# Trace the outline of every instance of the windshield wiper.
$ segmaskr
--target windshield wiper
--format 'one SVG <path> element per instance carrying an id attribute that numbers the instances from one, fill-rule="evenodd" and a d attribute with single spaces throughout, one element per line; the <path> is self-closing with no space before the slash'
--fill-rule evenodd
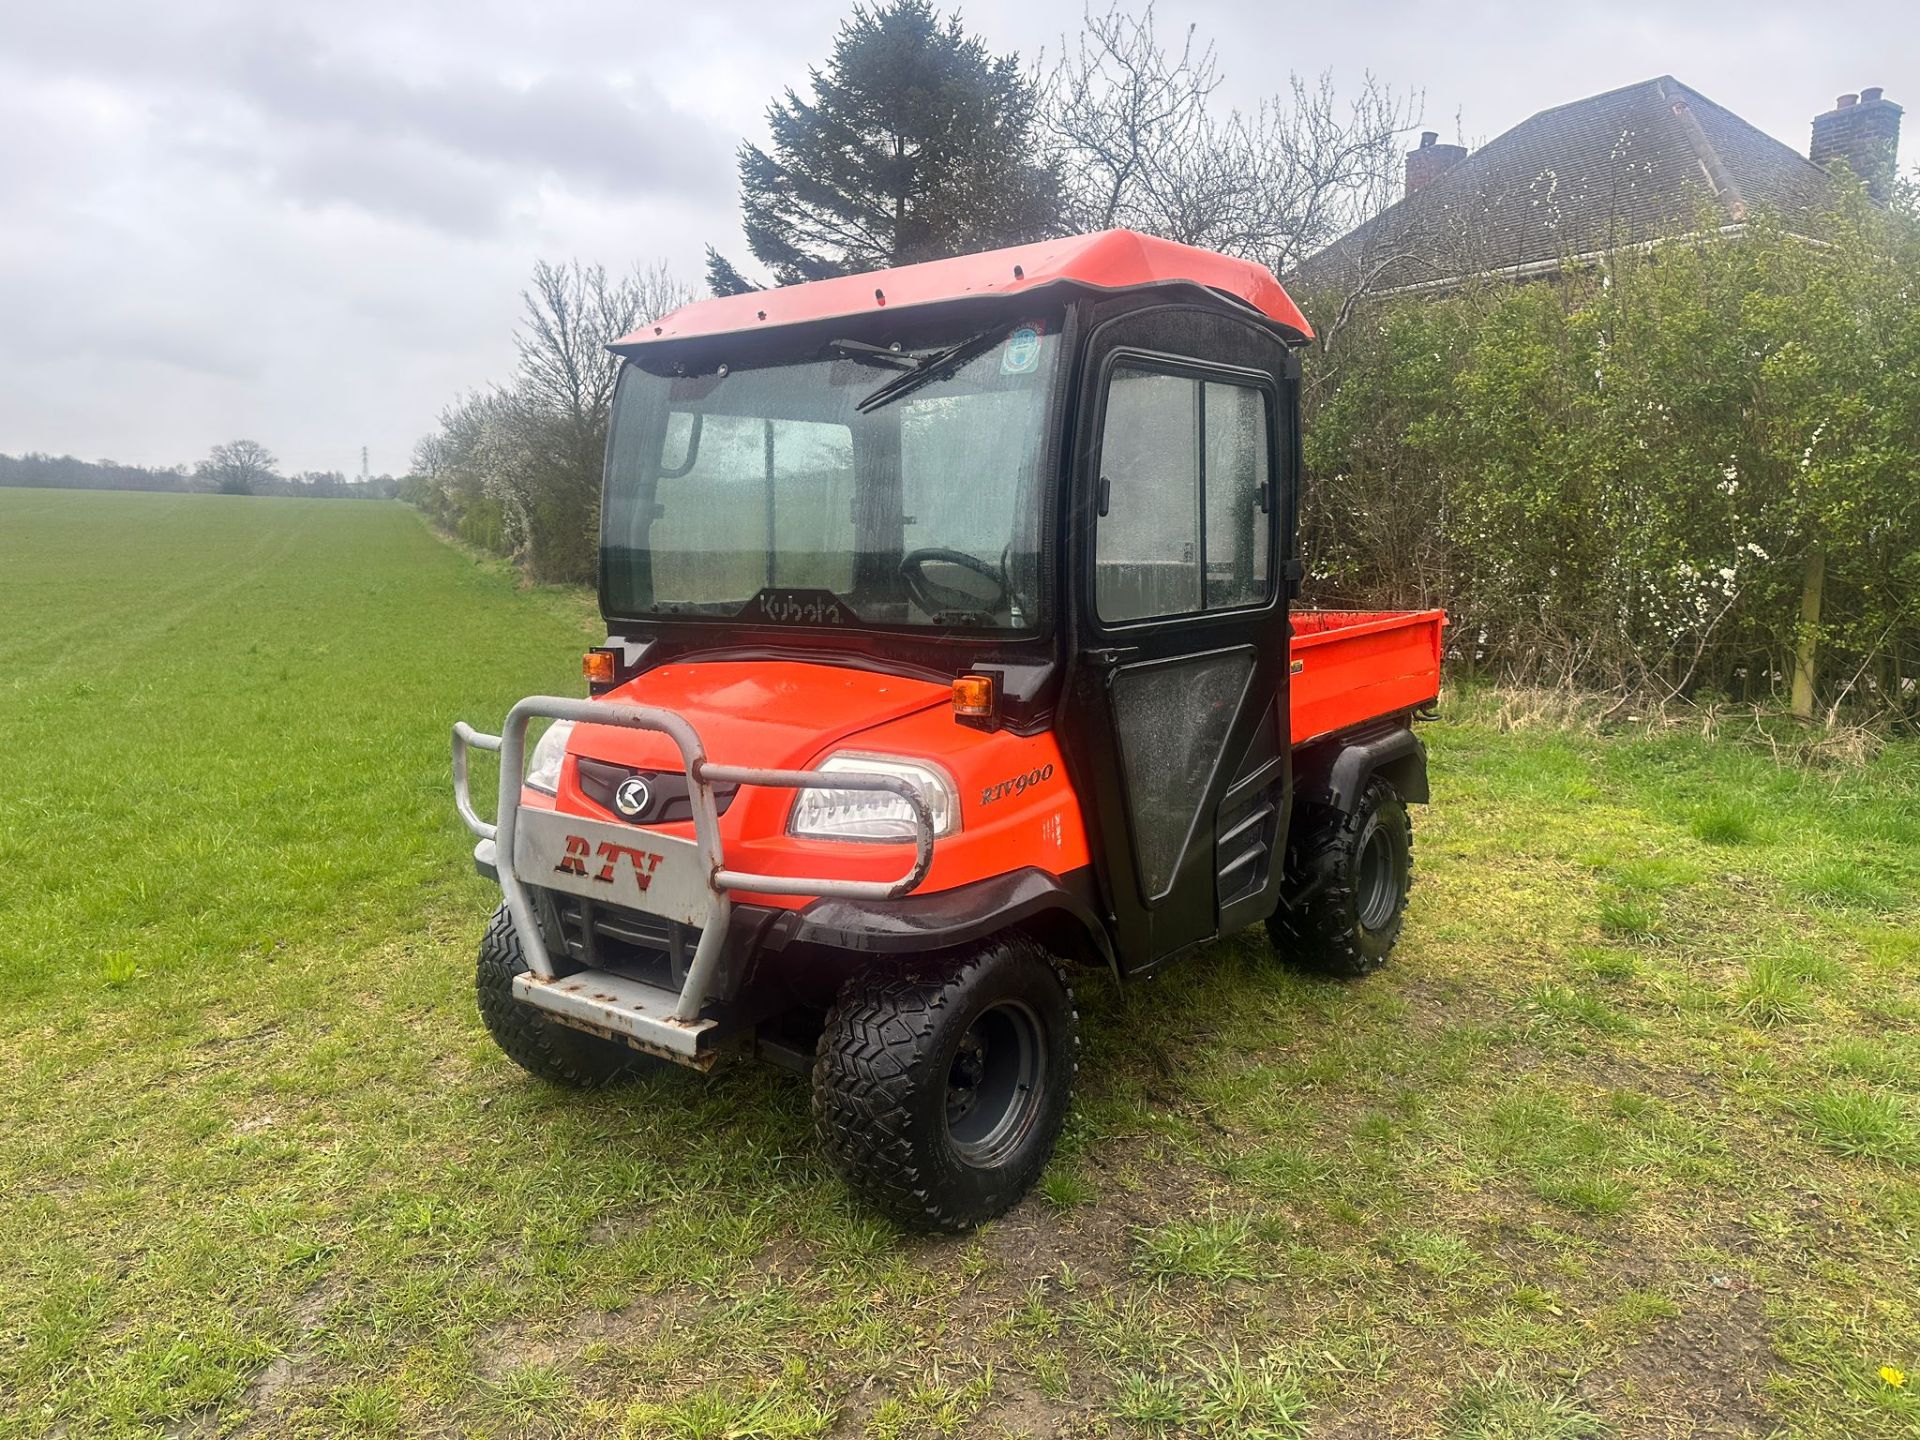
<path id="1" fill-rule="evenodd" d="M 887 382 L 860 400 L 855 408 L 861 413 L 868 413 L 895 401 L 937 379 L 945 378 L 962 365 L 982 354 L 1000 341 L 1007 327 L 1002 325 L 979 333 L 915 361 L 912 369 Z"/>
<path id="2" fill-rule="evenodd" d="M 848 359 L 863 363 L 875 364 L 901 370 L 913 370 L 919 362 L 895 348 L 883 347 L 852 339 L 837 339 L 829 342 L 826 348 Z"/>

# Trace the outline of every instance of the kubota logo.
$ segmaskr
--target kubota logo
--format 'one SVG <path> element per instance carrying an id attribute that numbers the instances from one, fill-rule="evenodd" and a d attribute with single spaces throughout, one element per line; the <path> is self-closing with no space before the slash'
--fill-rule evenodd
<path id="1" fill-rule="evenodd" d="M 618 865 L 623 858 L 629 862 L 639 890 L 643 892 L 649 888 L 653 875 L 664 857 L 660 853 L 606 841 L 600 842 L 596 848 L 585 838 L 568 834 L 565 838 L 566 854 L 554 868 L 556 872 L 569 874 L 609 885 L 613 884 Z M 596 857 L 603 862 L 597 872 L 590 875 L 587 867 Z"/>
<path id="2" fill-rule="evenodd" d="M 617 812 L 630 819 L 638 817 L 646 811 L 652 800 L 650 788 L 641 776 L 633 775 L 621 781 L 614 794 L 614 807 Z"/>

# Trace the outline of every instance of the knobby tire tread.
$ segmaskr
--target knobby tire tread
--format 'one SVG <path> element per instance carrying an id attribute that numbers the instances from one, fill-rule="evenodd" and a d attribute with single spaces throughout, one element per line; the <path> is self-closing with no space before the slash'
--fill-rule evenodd
<path id="1" fill-rule="evenodd" d="M 1373 778 L 1352 812 L 1316 804 L 1306 825 L 1289 843 L 1297 870 L 1314 884 L 1309 898 L 1296 908 L 1279 910 L 1267 923 L 1275 947 L 1288 960 L 1304 969 L 1355 979 L 1381 968 L 1398 936 L 1404 919 L 1404 897 L 1385 934 L 1385 945 L 1370 948 L 1363 944 L 1358 919 L 1358 886 L 1359 840 L 1372 813 L 1389 804 L 1400 811 L 1405 845 L 1406 888 L 1410 889 L 1414 871 L 1413 831 L 1397 794 L 1386 780 Z"/>
<path id="2" fill-rule="evenodd" d="M 812 1102 L 816 1131 L 832 1166 L 859 1198 L 912 1229 L 953 1232 L 968 1229 L 1012 1206 L 1045 1168 L 1059 1125 L 1008 1179 L 1006 1196 L 981 1207 L 941 1185 L 925 1148 L 932 1138 L 918 1132 L 914 1117 L 922 1102 L 921 1086 L 946 1083 L 914 1064 L 934 1041 L 941 1020 L 966 997 L 972 979 L 996 949 L 1014 950 L 1022 962 L 1047 966 L 1063 989 L 1069 1018 L 1065 1056 L 1054 1057 L 1069 1085 L 1078 1067 L 1078 1016 L 1065 966 L 1026 935 L 999 936 L 957 964 L 874 967 L 849 980 L 829 1012 L 817 1046 Z"/>
<path id="3" fill-rule="evenodd" d="M 617 1042 L 567 1028 L 513 997 L 513 978 L 530 969 L 509 912 L 504 905 L 497 909 L 482 940 L 476 971 L 476 995 L 482 1020 L 501 1050 L 518 1065 L 540 1079 L 568 1088 L 595 1089 L 621 1083 L 642 1071 L 664 1063 Z"/>

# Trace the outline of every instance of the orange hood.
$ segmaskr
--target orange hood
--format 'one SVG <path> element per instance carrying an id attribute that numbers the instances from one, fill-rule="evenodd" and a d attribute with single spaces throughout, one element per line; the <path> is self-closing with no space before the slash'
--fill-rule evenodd
<path id="1" fill-rule="evenodd" d="M 843 738 L 885 722 L 950 702 L 950 688 L 927 681 L 817 663 L 755 660 L 671 663 L 649 670 L 602 698 L 671 709 L 691 723 L 702 738 L 714 763 L 800 769 Z M 577 727 L 568 746 L 570 754 L 641 768 L 678 768 L 681 760 L 671 739 L 655 732 L 583 724 Z"/>

